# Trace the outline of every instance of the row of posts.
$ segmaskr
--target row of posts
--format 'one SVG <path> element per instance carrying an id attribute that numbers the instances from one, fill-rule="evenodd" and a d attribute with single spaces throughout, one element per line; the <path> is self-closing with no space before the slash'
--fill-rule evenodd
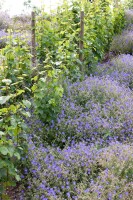
<path id="1" fill-rule="evenodd" d="M 81 63 L 80 68 L 81 72 L 85 71 L 83 69 L 83 59 L 84 61 L 83 55 L 83 51 L 84 45 L 83 41 L 84 37 L 84 11 L 81 11 L 80 14 L 80 34 L 79 49 L 79 59 L 82 64 Z M 32 45 L 31 49 L 32 59 L 32 66 L 35 67 L 36 65 L 36 48 L 35 45 L 36 47 L 35 43 L 36 45 L 35 37 L 36 39 L 35 34 L 35 25 L 36 27 L 35 20 L 35 12 L 33 11 L 32 10 L 31 19 L 32 35 Z"/>

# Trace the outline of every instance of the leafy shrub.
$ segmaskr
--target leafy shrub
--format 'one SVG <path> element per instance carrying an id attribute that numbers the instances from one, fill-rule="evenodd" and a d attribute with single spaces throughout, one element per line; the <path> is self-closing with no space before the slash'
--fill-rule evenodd
<path id="1" fill-rule="evenodd" d="M 63 150 L 48 147 L 46 148 L 41 145 L 37 148 L 32 141 L 30 141 L 29 158 L 31 162 L 31 168 L 24 170 L 31 174 L 28 179 L 28 184 L 26 189 L 23 194 L 22 199 L 29 199 L 32 195 L 32 199 L 43 199 L 47 200 L 58 199 L 60 200 L 65 199 L 76 199 L 74 200 L 83 199 L 92 199 L 96 200 L 98 198 L 102 200 L 111 199 L 132 199 L 132 184 L 133 176 L 132 178 L 133 164 L 133 149 L 132 145 L 122 144 L 117 142 L 111 143 L 108 147 L 101 149 L 97 149 L 92 145 L 88 146 L 84 143 L 77 144 L 71 147 L 67 147 Z"/>
<path id="2" fill-rule="evenodd" d="M 30 102 L 24 100 L 18 101 L 15 100 L 19 97 L 20 97 L 21 93 L 24 93 L 24 90 L 17 90 L 16 93 L 11 93 L 11 89 L 9 85 L 7 84 L 11 82 L 11 80 L 9 79 L 3 79 L 2 82 L 5 83 L 5 86 L 1 86 L 0 89 L 4 90 L 6 89 L 7 94 L 3 96 L 1 93 L 0 102 L 0 130 L 1 128 L 0 135 L 0 158 L 1 156 L 0 163 L 0 197 L 2 198 L 6 198 L 5 191 L 6 188 L 11 186 L 15 186 L 16 182 L 16 181 L 20 181 L 20 174 L 21 164 L 23 163 L 20 162 L 21 156 L 25 154 L 26 152 L 27 145 L 26 140 L 26 126 L 25 124 L 22 116 L 24 116 L 28 117 L 29 113 L 25 111 L 25 108 L 29 106 Z"/>
<path id="3" fill-rule="evenodd" d="M 56 46 L 57 41 L 58 37 L 55 33 L 54 27 L 52 27 L 52 23 L 47 14 L 43 10 L 40 10 L 40 11 L 36 17 L 36 27 L 37 25 L 36 34 L 36 40 L 38 45 L 37 46 L 37 57 L 41 64 L 42 63 L 46 60 L 46 56 L 48 52 L 50 52 L 52 56 L 50 57 L 53 57 L 55 53 L 57 47 Z"/>
<path id="4" fill-rule="evenodd" d="M 108 76 L 112 78 L 112 80 L 116 80 L 120 82 L 122 84 L 130 88 L 131 90 L 133 87 L 133 56 L 132 56 L 128 54 L 126 55 L 122 54 L 114 58 L 110 61 L 109 62 L 104 64 L 98 65 L 97 70 L 95 73 L 96 74 L 99 76 L 105 76 L 110 75 Z"/>
<path id="5" fill-rule="evenodd" d="M 7 79 L 11 79 L 12 81 L 12 83 L 16 83 L 16 81 L 20 88 L 23 87 L 29 86 L 29 85 L 31 82 L 30 76 L 31 74 L 31 55 L 29 47 L 26 40 L 25 41 L 25 37 L 21 36 L 19 33 L 15 34 L 15 35 L 10 32 L 8 33 L 7 46 L 6 44 L 5 48 L 1 49 L 1 59 L 2 65 L 6 70 L 3 72 L 5 73 L 4 75 Z M 14 88 L 15 90 L 15 85 Z"/>
<path id="6" fill-rule="evenodd" d="M 110 50 L 111 51 L 117 54 L 123 53 L 127 53 L 132 54 L 133 52 L 133 32 L 131 31 L 124 31 L 122 35 L 117 35 L 113 40 L 111 45 Z"/>
<path id="7" fill-rule="evenodd" d="M 123 5 L 115 5 L 111 7 L 113 3 L 112 0 L 106 1 L 101 0 L 97 0 L 92 2 L 88 1 L 83 1 L 82 4 L 78 1 L 75 0 L 70 3 L 68 1 L 64 1 L 63 5 L 57 8 L 57 13 L 52 13 L 52 15 L 48 16 L 42 11 L 38 14 L 37 21 L 37 28 L 36 32 L 38 45 L 37 48 L 37 57 L 42 64 L 46 59 L 46 55 L 50 53 L 51 62 L 53 63 L 53 67 L 63 69 L 64 65 L 68 71 L 70 77 L 73 78 L 74 75 L 79 73 L 79 68 L 83 68 L 85 72 L 91 73 L 92 66 L 96 65 L 98 61 L 102 59 L 104 54 L 108 49 L 114 33 L 119 33 L 123 27 L 125 23 Z M 84 46 L 83 54 L 84 56 L 84 64 L 79 59 L 79 45 L 80 37 L 79 39 L 80 23 L 80 10 L 84 8 L 85 16 L 85 23 Z"/>
<path id="8" fill-rule="evenodd" d="M 84 48 L 85 64 L 89 64 L 89 69 L 91 69 L 91 64 L 92 66 L 96 65 L 99 60 L 103 57 L 104 53 L 108 48 L 110 42 L 114 33 L 114 21 L 113 17 L 112 12 L 109 6 L 110 2 L 111 1 L 94 1 L 93 3 L 89 2 L 87 6 L 85 3 L 85 29 L 84 44 Z"/>
<path id="9" fill-rule="evenodd" d="M 16 181 L 20 181 L 20 172 L 22 163 L 21 157 L 25 155 L 27 147 L 27 143 L 26 141 L 27 137 L 26 133 L 27 127 L 24 121 L 23 117 L 29 117 L 30 115 L 26 110 L 26 108 L 29 108 L 31 104 L 28 100 L 25 100 L 25 94 L 30 90 L 28 87 L 29 82 L 25 79 L 30 75 L 30 51 L 28 54 L 28 49 L 24 46 L 25 42 L 18 39 L 13 40 L 10 36 L 11 41 L 6 47 L 1 50 L 1 58 L 0 79 L 0 131 L 0 174 L 0 197 L 3 199 L 7 199 L 5 191 L 9 186 L 15 186 Z M 22 45 L 22 49 L 20 45 Z"/>
<path id="10" fill-rule="evenodd" d="M 29 170 L 28 169 L 30 175 L 28 182 L 28 189 L 26 193 L 25 198 L 22 199 L 27 199 L 30 197 L 32 192 L 32 199 L 40 198 L 38 199 L 77 199 L 77 195 L 78 193 L 77 189 L 77 185 L 82 182 L 86 185 L 86 183 L 89 183 L 90 179 L 98 173 L 96 161 L 96 154 L 97 150 L 90 146 L 86 146 L 86 144 L 82 143 L 74 146 L 66 148 L 62 150 L 48 147 L 46 148 L 41 145 L 37 149 L 33 142 L 30 141 L 29 146 L 30 147 L 28 156 L 31 162 L 31 166 Z"/>
<path id="11" fill-rule="evenodd" d="M 60 85 L 60 80 L 59 80 L 61 76 L 60 75 L 61 71 L 59 70 L 54 69 L 52 70 L 48 70 L 48 73 L 45 74 L 44 79 L 43 77 L 39 78 L 38 82 L 33 85 L 32 90 L 34 93 L 34 99 L 33 97 L 34 102 L 35 112 L 38 116 L 43 122 L 50 122 L 51 120 L 55 120 L 60 110 L 60 104 L 62 99 L 63 93 L 63 88 L 61 84 Z M 34 79 L 38 79 L 36 76 Z"/>
<path id="12" fill-rule="evenodd" d="M 118 34 L 121 33 L 121 32 L 125 26 L 126 23 L 124 22 L 126 22 L 125 17 L 125 11 L 123 6 L 121 3 L 118 7 L 118 3 L 117 1 L 114 9 L 114 34 Z"/>
<path id="13" fill-rule="evenodd" d="M 77 48 L 78 48 L 77 38 L 76 38 L 79 33 L 79 30 L 75 30 L 77 29 L 77 24 L 75 21 L 72 10 L 68 10 L 68 6 L 69 5 L 65 4 L 66 7 L 62 6 L 58 12 L 58 14 L 54 14 L 50 17 L 47 16 L 42 10 L 39 14 L 37 18 L 37 31 L 36 29 L 37 41 L 38 45 L 37 46 L 37 56 L 40 62 L 40 63 L 44 63 L 48 65 L 49 63 L 53 65 L 51 66 L 58 69 L 64 69 L 64 66 L 67 70 L 67 72 L 72 78 L 77 76 L 75 74 L 79 71 L 78 62 L 79 61 L 78 56 Z M 73 9 L 73 6 L 71 6 L 71 9 Z M 69 15 L 69 19 L 68 21 L 68 17 Z"/>

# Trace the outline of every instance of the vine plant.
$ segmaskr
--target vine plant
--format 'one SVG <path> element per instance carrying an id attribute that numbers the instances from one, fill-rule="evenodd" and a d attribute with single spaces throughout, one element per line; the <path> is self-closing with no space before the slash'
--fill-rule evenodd
<path id="1" fill-rule="evenodd" d="M 20 181 L 20 177 L 21 163 L 20 161 L 22 157 L 26 152 L 27 145 L 26 140 L 27 136 L 26 135 L 26 130 L 27 128 L 24 122 L 24 117 L 28 117 L 31 115 L 26 110 L 26 108 L 30 108 L 31 104 L 28 100 L 25 99 L 25 96 L 29 91 L 28 85 L 30 80 L 27 80 L 27 78 L 30 74 L 30 58 L 31 56 L 26 44 L 23 40 L 18 38 L 14 39 L 10 36 L 9 41 L 5 48 L 1 50 L 1 57 L 2 65 L 0 69 L 1 73 L 0 78 L 0 195 L 3 200 L 9 197 L 7 197 L 5 189 L 10 186 L 14 186 L 16 183 L 16 181 Z"/>

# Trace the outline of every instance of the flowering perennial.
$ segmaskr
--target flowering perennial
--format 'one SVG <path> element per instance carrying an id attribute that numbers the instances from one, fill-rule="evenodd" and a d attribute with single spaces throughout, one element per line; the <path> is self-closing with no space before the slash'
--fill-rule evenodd
<path id="1" fill-rule="evenodd" d="M 132 54 L 133 52 L 133 31 L 131 30 L 129 31 L 124 31 L 122 35 L 120 35 L 116 36 L 112 42 L 110 50 L 111 51 L 117 54 L 123 53 L 124 55 L 124 53 L 128 54 L 126 53 Z"/>
<path id="2" fill-rule="evenodd" d="M 58 116 L 57 121 L 52 121 L 49 127 L 45 125 L 46 129 L 42 135 L 43 139 L 48 142 L 62 147 L 65 144 L 72 144 L 76 142 L 83 141 L 90 143 L 95 143 L 102 145 L 105 143 L 109 143 L 113 140 L 125 140 L 127 137 L 131 139 L 133 130 L 133 114 L 132 110 L 133 106 L 133 95 L 130 89 L 123 86 L 120 86 L 118 82 L 108 78 L 88 77 L 85 81 L 73 84 L 69 87 L 68 92 L 68 96 L 63 98 L 65 99 L 62 102 L 62 111 Z"/>
<path id="3" fill-rule="evenodd" d="M 116 80 L 121 83 L 121 84 L 126 86 L 130 88 L 131 90 L 133 87 L 133 56 L 132 56 L 129 54 L 123 54 L 114 58 L 110 61 L 104 64 L 99 64 L 99 66 L 97 68 L 97 72 L 95 72 L 96 75 L 101 76 L 109 76 L 112 80 Z"/>
<path id="4" fill-rule="evenodd" d="M 30 145 L 29 152 L 29 158 L 31 162 L 31 166 L 29 172 L 31 175 L 28 179 L 28 184 L 27 193 L 26 197 L 23 192 L 21 198 L 26 200 L 32 197 L 33 200 L 39 199 L 42 200 L 53 200 L 57 199 L 60 200 L 71 199 L 76 200 L 81 199 L 90 200 L 94 199 L 107 200 L 131 199 L 133 192 L 133 153 L 133 146 L 126 144 L 122 144 L 118 142 L 112 143 L 108 147 L 101 149 L 97 149 L 92 145 L 86 145 L 86 143 L 80 143 L 71 147 L 67 147 L 63 150 L 52 148 L 46 148 L 42 145 L 36 147 L 30 140 L 29 145 Z M 25 168 L 25 174 L 29 171 L 26 169 Z"/>

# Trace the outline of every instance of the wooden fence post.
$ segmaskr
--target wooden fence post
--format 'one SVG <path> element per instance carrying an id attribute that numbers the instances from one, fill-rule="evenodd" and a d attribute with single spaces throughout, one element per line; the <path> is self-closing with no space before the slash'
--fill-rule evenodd
<path id="1" fill-rule="evenodd" d="M 36 65 L 36 51 L 35 42 L 36 44 L 35 37 L 35 13 L 36 12 L 32 11 L 31 16 L 31 30 L 32 28 L 31 33 L 31 48 L 32 60 L 31 58 L 32 63 L 32 67 L 35 67 Z"/>
<path id="2" fill-rule="evenodd" d="M 79 59 L 83 64 L 83 58 L 84 60 L 83 55 L 83 51 L 84 45 L 83 41 L 84 37 L 84 11 L 81 11 L 80 14 L 80 34 L 79 49 Z M 84 70 L 82 66 L 81 65 L 81 70 L 83 73 Z"/>

